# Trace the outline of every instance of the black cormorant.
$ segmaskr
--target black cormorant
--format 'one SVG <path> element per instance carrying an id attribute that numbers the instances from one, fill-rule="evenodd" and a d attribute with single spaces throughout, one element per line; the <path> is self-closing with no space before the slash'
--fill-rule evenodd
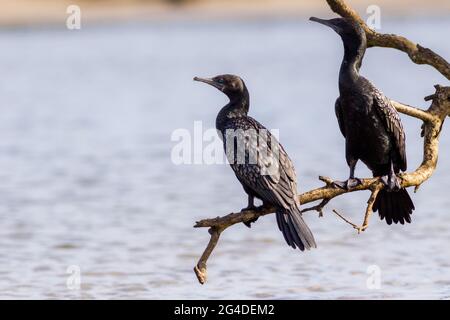
<path id="1" fill-rule="evenodd" d="M 401 188 L 396 174 L 407 169 L 407 162 L 405 148 L 405 135 L 399 115 L 389 100 L 369 81 L 359 74 L 360 67 L 367 47 L 366 34 L 358 23 L 344 18 L 338 18 L 327 20 L 312 17 L 310 20 L 323 24 L 331 28 L 341 36 L 344 46 L 344 55 L 339 74 L 339 87 L 340 95 L 335 104 L 335 109 L 340 129 L 346 140 L 346 159 L 350 169 L 350 178 L 345 182 L 336 182 L 339 187 L 350 188 L 359 184 L 360 180 L 354 177 L 355 166 L 358 160 L 364 162 L 373 173 L 374 177 L 381 177 L 386 187 L 379 192 L 373 207 L 374 211 L 378 211 L 381 219 L 386 219 L 387 224 L 411 222 L 410 216 L 415 207 L 406 189 Z"/>
<path id="2" fill-rule="evenodd" d="M 262 199 L 263 203 L 276 207 L 276 218 L 279 228 L 288 244 L 295 249 L 297 247 L 302 250 L 313 248 L 316 244 L 312 233 L 303 219 L 299 209 L 300 205 L 298 200 L 296 174 L 292 162 L 283 148 L 267 129 L 254 119 L 248 116 L 249 106 L 249 93 L 244 82 L 240 77 L 233 75 L 220 75 L 210 79 L 194 77 L 194 80 L 206 83 L 220 90 L 229 98 L 230 102 L 219 111 L 216 120 L 216 127 L 223 141 L 224 148 L 232 168 L 248 196 L 248 207 L 242 210 L 254 208 L 254 198 Z M 245 224 L 250 228 L 250 221 Z M 243 146 L 244 150 L 237 150 Z M 241 151 L 241 158 L 238 157 Z"/>

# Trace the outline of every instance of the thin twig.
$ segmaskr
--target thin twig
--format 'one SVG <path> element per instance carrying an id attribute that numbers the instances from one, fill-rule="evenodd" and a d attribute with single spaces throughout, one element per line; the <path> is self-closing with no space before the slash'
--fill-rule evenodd
<path id="1" fill-rule="evenodd" d="M 358 229 L 358 226 L 350 221 L 342 215 L 335 209 L 333 209 L 333 212 L 340 218 L 347 223 L 353 227 L 353 228 Z"/>
<path id="2" fill-rule="evenodd" d="M 331 199 L 325 198 L 318 205 L 314 206 L 301 210 L 301 213 L 304 213 L 310 211 L 316 211 L 319 213 L 319 217 L 323 217 L 323 210 L 325 206 L 329 203 Z"/>

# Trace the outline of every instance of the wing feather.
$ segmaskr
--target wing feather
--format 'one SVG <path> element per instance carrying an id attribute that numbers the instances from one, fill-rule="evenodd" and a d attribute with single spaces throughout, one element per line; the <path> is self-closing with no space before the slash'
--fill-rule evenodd
<path id="1" fill-rule="evenodd" d="M 346 133 L 345 128 L 343 114 L 342 107 L 340 103 L 340 98 L 338 98 L 335 103 L 335 111 L 338 122 L 339 127 L 341 132 L 344 137 L 346 137 Z"/>
<path id="2" fill-rule="evenodd" d="M 396 163 L 396 164 L 400 170 L 405 171 L 407 168 L 406 147 L 405 138 L 405 133 L 401 121 L 400 117 L 397 111 L 392 104 L 390 100 L 381 93 L 378 89 L 374 88 L 373 102 L 373 106 L 382 120 L 388 133 L 390 134 L 393 139 L 396 150 L 395 150 L 398 157 Z"/>
<path id="3" fill-rule="evenodd" d="M 267 148 L 258 143 L 258 145 L 250 144 L 248 148 L 257 148 L 258 154 L 258 159 L 257 164 L 244 164 L 232 163 L 231 166 L 240 182 L 260 196 L 263 200 L 286 209 L 298 206 L 296 173 L 293 165 L 285 150 L 272 134 L 263 126 L 253 118 L 247 117 L 235 121 L 240 121 L 238 128 L 246 128 L 243 130 L 256 129 L 258 137 L 262 129 L 267 136 Z M 246 154 L 250 152 L 246 150 Z"/>

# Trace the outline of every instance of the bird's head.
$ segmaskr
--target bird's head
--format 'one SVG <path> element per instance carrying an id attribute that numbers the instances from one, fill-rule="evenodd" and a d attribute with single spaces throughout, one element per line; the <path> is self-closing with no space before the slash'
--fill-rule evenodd
<path id="1" fill-rule="evenodd" d="M 212 78 L 205 78 L 195 77 L 194 80 L 195 81 L 203 82 L 212 86 L 223 92 L 226 95 L 232 100 L 237 97 L 244 95 L 246 91 L 246 87 L 244 81 L 239 77 L 235 75 L 226 74 L 224 75 L 219 75 Z"/>
<path id="2" fill-rule="evenodd" d="M 344 43 L 366 43 L 366 37 L 365 32 L 360 25 L 360 24 L 355 21 L 349 19 L 343 18 L 335 18 L 327 20 L 314 17 L 311 17 L 309 20 L 325 25 L 331 28 L 340 35 Z"/>

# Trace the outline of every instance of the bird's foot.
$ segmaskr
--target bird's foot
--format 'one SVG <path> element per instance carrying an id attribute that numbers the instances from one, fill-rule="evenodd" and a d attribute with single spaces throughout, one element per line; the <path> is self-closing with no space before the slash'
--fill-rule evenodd
<path id="1" fill-rule="evenodd" d="M 386 186 L 388 192 L 395 192 L 400 190 L 401 188 L 400 179 L 395 175 L 391 176 L 387 175 L 386 176 L 382 176 L 381 179 L 382 183 Z"/>
<path id="2" fill-rule="evenodd" d="M 255 210 L 258 208 L 254 205 L 250 205 L 246 207 L 242 209 L 241 208 L 241 212 L 253 210 Z M 247 221 L 243 222 L 248 228 L 251 228 L 251 224 L 257 221 L 259 219 L 257 218 Z"/>
<path id="3" fill-rule="evenodd" d="M 357 178 L 352 178 L 347 180 L 347 188 L 350 189 L 356 188 L 358 186 L 362 184 L 362 183 L 361 179 Z"/>
<path id="4" fill-rule="evenodd" d="M 335 181 L 332 183 L 333 187 L 342 188 L 340 189 L 348 190 L 352 189 L 362 184 L 362 183 L 361 179 L 357 178 L 349 178 L 348 180 L 344 181 Z"/>
<path id="5" fill-rule="evenodd" d="M 347 188 L 347 181 L 333 181 L 332 186 L 335 188 L 345 189 L 344 190 Z"/>
<path id="6" fill-rule="evenodd" d="M 249 205 L 246 207 L 241 209 L 241 212 L 247 211 L 251 211 L 256 209 L 258 208 L 254 205 Z"/>
<path id="7" fill-rule="evenodd" d="M 257 218 L 252 219 L 248 221 L 242 222 L 249 228 L 251 228 L 251 224 L 256 222 L 258 220 L 258 216 Z"/>

